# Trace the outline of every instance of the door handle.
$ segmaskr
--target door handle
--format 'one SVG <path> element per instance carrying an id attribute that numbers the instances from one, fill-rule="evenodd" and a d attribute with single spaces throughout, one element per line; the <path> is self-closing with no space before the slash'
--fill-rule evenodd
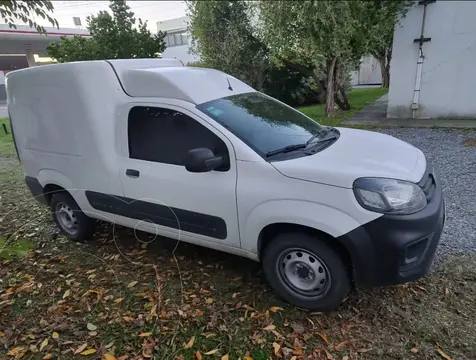
<path id="1" fill-rule="evenodd" d="M 140 172 L 137 170 L 132 169 L 128 169 L 127 168 L 126 173 L 127 176 L 136 178 L 140 176 Z"/>

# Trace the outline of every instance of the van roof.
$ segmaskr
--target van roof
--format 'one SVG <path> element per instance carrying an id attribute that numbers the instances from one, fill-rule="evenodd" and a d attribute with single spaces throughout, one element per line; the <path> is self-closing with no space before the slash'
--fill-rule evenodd
<path id="1" fill-rule="evenodd" d="M 108 63 L 114 71 L 110 73 L 116 76 L 124 92 L 131 97 L 171 98 L 184 100 L 196 104 L 202 103 L 219 98 L 242 93 L 254 92 L 255 90 L 241 81 L 220 71 L 206 68 L 185 67 L 181 61 L 174 59 L 120 59 L 116 60 L 108 60 L 75 62 L 41 66 L 14 71 L 6 76 L 14 76 L 14 73 L 22 72 L 26 75 L 45 71 L 59 79 L 63 73 L 84 73 L 84 77 L 91 76 L 90 83 L 101 80 L 93 75 L 101 70 L 104 75 L 104 62 Z"/>

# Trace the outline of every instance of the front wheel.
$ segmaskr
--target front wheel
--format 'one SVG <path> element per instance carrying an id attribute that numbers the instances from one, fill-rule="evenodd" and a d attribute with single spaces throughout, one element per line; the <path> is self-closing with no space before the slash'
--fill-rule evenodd
<path id="1" fill-rule="evenodd" d="M 65 192 L 60 192 L 53 194 L 50 204 L 53 218 L 61 233 L 70 239 L 77 242 L 81 242 L 90 238 L 91 238 L 94 232 L 95 224 L 95 220 L 85 215 L 72 197 L 72 196 Z"/>
<path id="2" fill-rule="evenodd" d="M 339 305 L 348 293 L 350 288 L 350 281 L 347 268 L 340 255 L 325 243 L 310 235 L 299 233 L 286 233 L 276 236 L 264 251 L 263 260 L 263 269 L 270 284 L 280 296 L 290 303 L 298 307 L 320 311 L 331 311 Z"/>

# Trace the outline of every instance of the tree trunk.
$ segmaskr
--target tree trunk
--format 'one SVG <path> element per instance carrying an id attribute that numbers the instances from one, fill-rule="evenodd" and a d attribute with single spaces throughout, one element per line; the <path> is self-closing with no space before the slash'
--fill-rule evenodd
<path id="1" fill-rule="evenodd" d="M 378 57 L 377 59 L 379 62 L 381 71 L 382 83 L 382 87 L 384 88 L 388 88 L 389 86 L 390 77 L 389 70 L 390 66 L 388 65 L 386 61 L 386 57 L 385 56 L 383 57 Z"/>
<path id="2" fill-rule="evenodd" d="M 337 89 L 337 91 L 335 91 L 335 101 L 341 110 L 346 111 L 350 110 L 351 106 L 349 101 L 347 95 L 340 85 L 336 85 Z"/>
<path id="3" fill-rule="evenodd" d="M 327 73 L 326 96 L 326 114 L 328 118 L 334 114 L 334 107 L 335 103 L 334 98 L 334 94 L 335 76 L 334 71 L 337 58 L 333 56 L 333 58 L 327 61 Z"/>

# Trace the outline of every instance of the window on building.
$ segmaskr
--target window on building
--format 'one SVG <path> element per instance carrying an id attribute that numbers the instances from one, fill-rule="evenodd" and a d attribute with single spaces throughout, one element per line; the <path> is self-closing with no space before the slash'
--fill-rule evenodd
<path id="1" fill-rule="evenodd" d="M 170 46 L 175 46 L 184 45 L 188 44 L 188 36 L 186 32 L 169 32 L 166 37 L 165 40 L 167 47 Z"/>
<path id="2" fill-rule="evenodd" d="M 168 41 L 168 46 L 173 46 L 177 45 L 175 43 L 175 39 L 173 35 L 174 34 L 169 34 L 167 35 Z"/>
<path id="3" fill-rule="evenodd" d="M 188 44 L 188 39 L 187 32 L 186 34 L 185 32 L 181 34 L 182 44 Z"/>
<path id="4" fill-rule="evenodd" d="M 225 159 L 229 159 L 227 147 L 221 139 L 205 127 L 190 117 L 180 112 L 165 108 L 137 106 L 131 109 L 129 114 L 128 125 L 129 157 L 135 159 L 177 165 L 184 165 L 184 161 L 189 151 L 193 149 L 202 147 L 211 149 L 218 156 L 224 156 Z M 229 161 L 226 161 L 227 165 L 218 170 L 225 171 L 229 169 Z"/>

